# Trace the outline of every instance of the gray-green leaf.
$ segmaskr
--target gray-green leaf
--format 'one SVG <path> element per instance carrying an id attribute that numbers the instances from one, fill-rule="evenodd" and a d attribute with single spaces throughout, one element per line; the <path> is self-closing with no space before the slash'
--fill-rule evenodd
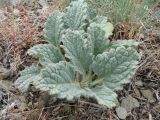
<path id="1" fill-rule="evenodd" d="M 109 45 L 109 40 L 107 40 L 106 36 L 106 32 L 102 26 L 101 25 L 101 24 L 92 23 L 88 29 L 89 38 L 87 39 L 90 39 L 91 44 L 93 49 L 92 50 L 94 54 L 95 55 L 96 55 L 103 52 L 107 47 L 108 43 Z"/>
<path id="2" fill-rule="evenodd" d="M 57 97 L 59 98 L 68 98 L 66 99 L 71 100 L 75 97 L 81 96 L 82 93 L 81 88 L 78 82 L 75 81 L 75 73 L 70 63 L 63 61 L 60 62 L 55 64 L 48 64 L 48 66 L 41 71 L 41 75 L 42 79 L 37 82 L 34 82 L 35 87 L 41 89 L 39 90 L 47 91 L 51 94 L 59 96 Z"/>
<path id="3" fill-rule="evenodd" d="M 111 43 L 111 47 L 118 47 L 122 46 L 129 47 L 136 47 L 140 44 L 134 40 L 118 40 L 116 41 L 112 41 Z"/>
<path id="4" fill-rule="evenodd" d="M 98 55 L 95 60 L 92 66 L 93 70 L 98 76 L 98 81 L 103 81 L 105 85 L 109 88 L 113 90 L 117 90 L 122 89 L 122 84 L 128 83 L 135 72 L 135 68 L 137 67 L 139 57 L 137 51 L 133 48 L 117 47 L 119 48 L 113 49 L 113 48 L 108 51 Z"/>
<path id="5" fill-rule="evenodd" d="M 57 12 L 55 12 L 51 14 L 48 18 L 46 23 L 45 24 L 45 25 L 44 34 L 45 32 L 44 36 L 47 41 L 55 46 L 58 46 L 59 45 L 59 41 L 63 28 L 63 23 L 62 21 L 63 13 Z"/>
<path id="6" fill-rule="evenodd" d="M 21 72 L 21 76 L 16 80 L 15 85 L 17 88 L 23 92 L 26 92 L 28 89 L 30 85 L 31 83 L 32 85 L 33 81 L 38 81 L 40 79 L 39 72 L 40 74 L 40 70 L 41 68 L 37 65 L 33 64 L 33 65 L 27 68 Z"/>
<path id="7" fill-rule="evenodd" d="M 64 48 L 65 52 L 65 57 L 70 59 L 70 60 L 73 64 L 77 71 L 78 71 L 83 75 L 87 74 L 86 73 L 87 70 L 88 72 L 91 62 L 92 64 L 92 54 L 90 48 L 92 47 L 88 47 L 88 45 L 85 40 L 86 40 L 83 36 L 83 34 L 78 31 L 74 31 L 68 30 L 64 36 L 62 38 L 63 45 L 61 46 Z"/>
<path id="8" fill-rule="evenodd" d="M 94 87 L 88 90 L 90 91 L 87 93 L 87 96 L 90 96 L 95 98 L 96 100 L 97 98 L 98 103 L 104 105 L 105 105 L 110 108 L 114 107 L 118 103 L 117 98 L 117 94 L 110 89 L 108 88 L 104 85 L 98 85 Z"/>
<path id="9" fill-rule="evenodd" d="M 60 52 L 59 48 L 56 47 L 51 44 L 40 44 L 36 45 L 28 50 L 28 54 L 36 58 L 39 58 L 40 62 L 42 65 L 50 63 L 56 63 L 60 61 L 61 59 L 62 61 L 62 54 Z"/>
<path id="10" fill-rule="evenodd" d="M 66 28 L 69 28 L 73 30 L 77 30 L 80 29 L 86 25 L 86 21 L 84 20 L 86 20 L 88 16 L 87 9 L 87 4 L 83 1 L 85 0 L 80 0 L 76 1 L 72 1 L 69 7 L 67 7 L 64 17 L 64 23 Z"/>

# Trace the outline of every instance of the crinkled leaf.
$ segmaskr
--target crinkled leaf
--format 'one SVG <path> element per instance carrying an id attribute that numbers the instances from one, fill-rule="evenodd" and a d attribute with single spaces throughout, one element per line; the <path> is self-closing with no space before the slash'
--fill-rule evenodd
<path id="1" fill-rule="evenodd" d="M 48 66 L 41 71 L 41 75 L 42 79 L 37 82 L 32 83 L 37 87 L 35 88 L 39 88 L 40 90 L 47 91 L 51 94 L 55 94 L 60 98 L 68 98 L 66 99 L 71 100 L 75 97 L 76 97 L 80 96 L 82 92 L 79 83 L 76 83 L 75 78 L 75 73 L 70 63 L 63 61 L 60 62 L 55 64 L 48 64 Z"/>
<path id="2" fill-rule="evenodd" d="M 102 24 L 100 25 L 105 26 L 107 22 L 107 17 L 103 16 L 97 16 L 91 21 L 97 24 Z"/>
<path id="3" fill-rule="evenodd" d="M 88 15 L 91 20 L 95 18 L 96 16 L 96 10 L 92 5 L 88 5 Z"/>
<path id="4" fill-rule="evenodd" d="M 63 13 L 57 12 L 55 12 L 51 14 L 48 18 L 46 23 L 45 24 L 45 25 L 44 34 L 45 32 L 44 36 L 47 41 L 55 46 L 58 46 L 59 45 L 59 41 L 61 33 L 63 29 L 63 23 L 62 21 Z"/>
<path id="5" fill-rule="evenodd" d="M 137 66 L 139 57 L 137 52 L 136 50 L 132 48 L 119 47 L 115 49 L 113 49 L 113 48 L 108 51 L 98 55 L 95 60 L 92 66 L 93 70 L 98 76 L 98 81 L 103 81 L 105 85 L 109 88 L 113 90 L 118 90 L 122 88 L 122 84 L 128 83 L 133 75 Z"/>
<path id="6" fill-rule="evenodd" d="M 92 62 L 92 56 L 90 48 L 92 47 L 88 47 L 88 45 L 85 40 L 83 36 L 83 34 L 82 34 L 78 31 L 69 31 L 71 30 L 67 31 L 65 35 L 64 35 L 62 39 L 63 44 L 62 48 L 63 47 L 65 51 L 65 57 L 70 59 L 73 64 L 77 70 L 78 71 L 82 74 L 85 75 L 86 71 L 89 70 L 89 67 Z"/>
<path id="7" fill-rule="evenodd" d="M 62 61 L 62 56 L 58 48 L 54 46 L 51 44 L 39 44 L 37 45 L 36 45 L 28 50 L 28 54 L 36 58 L 39 58 L 41 64 L 56 63 L 60 61 L 61 59 Z"/>
<path id="8" fill-rule="evenodd" d="M 99 104 L 105 105 L 110 108 L 114 107 L 118 103 L 117 98 L 117 94 L 110 89 L 108 88 L 104 85 L 98 85 L 94 87 L 90 89 L 89 88 L 89 92 L 87 92 L 87 96 L 89 96 L 93 97 L 97 100 Z"/>
<path id="9" fill-rule="evenodd" d="M 114 28 L 112 23 L 108 22 L 107 21 L 107 17 L 102 16 L 98 16 L 94 19 L 93 20 L 92 22 L 97 24 L 101 26 L 101 30 L 102 29 L 106 32 L 105 36 L 106 38 L 110 37 L 113 33 Z"/>
<path id="10" fill-rule="evenodd" d="M 106 31 L 102 28 L 101 24 L 92 23 L 88 29 L 89 38 L 88 38 L 90 41 L 92 48 L 92 52 L 93 50 L 94 55 L 96 55 L 103 52 L 107 47 L 108 43 L 109 45 L 109 40 L 107 40 L 106 35 Z"/>
<path id="11" fill-rule="evenodd" d="M 107 18 L 102 16 L 97 16 L 92 22 L 88 28 L 88 38 L 90 42 L 91 47 L 92 45 L 92 50 L 95 56 L 96 55 L 102 53 L 104 50 L 108 48 L 109 44 L 109 42 L 110 42 L 108 38 L 111 34 L 112 36 L 113 29 L 113 25 L 111 23 L 107 22 Z"/>
<path id="12" fill-rule="evenodd" d="M 64 16 L 64 23 L 66 28 L 69 28 L 73 30 L 77 30 L 80 29 L 86 25 L 86 21 L 84 20 L 86 20 L 88 16 L 87 9 L 87 4 L 83 1 L 85 0 L 79 0 L 77 1 L 72 1 L 69 7 L 67 7 L 66 12 Z"/>
<path id="13" fill-rule="evenodd" d="M 33 65 L 27 68 L 21 72 L 21 76 L 16 80 L 15 85 L 20 91 L 25 92 L 27 91 L 31 83 L 32 84 L 34 80 L 35 82 L 39 80 L 40 76 L 39 77 L 40 70 L 41 68 L 37 65 L 33 64 Z"/>
<path id="14" fill-rule="evenodd" d="M 41 90 L 45 91 L 49 91 L 50 95 L 51 94 L 57 95 L 58 98 L 66 98 L 69 100 L 73 100 L 73 98 L 78 98 L 83 95 L 83 96 L 90 97 L 94 97 L 99 103 L 100 104 L 107 105 L 108 107 L 112 107 L 116 105 L 117 99 L 116 100 L 117 95 L 111 90 L 103 85 L 99 86 L 97 86 L 91 89 L 87 88 L 81 88 L 79 83 L 75 81 L 75 73 L 70 63 L 68 63 L 63 61 L 55 64 L 51 64 L 49 65 L 41 71 L 42 79 L 37 82 L 33 82 L 34 85 Z"/>
<path id="15" fill-rule="evenodd" d="M 111 43 L 111 47 L 117 47 L 121 46 L 130 47 L 137 47 L 139 43 L 134 40 L 120 40 L 116 41 L 112 41 Z"/>

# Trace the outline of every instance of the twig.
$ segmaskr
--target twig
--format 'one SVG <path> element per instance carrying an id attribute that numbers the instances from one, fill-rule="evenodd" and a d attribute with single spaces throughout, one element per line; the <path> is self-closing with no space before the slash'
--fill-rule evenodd
<path id="1" fill-rule="evenodd" d="M 39 116 L 38 120 L 40 120 L 43 113 L 44 108 L 43 107 Z"/>

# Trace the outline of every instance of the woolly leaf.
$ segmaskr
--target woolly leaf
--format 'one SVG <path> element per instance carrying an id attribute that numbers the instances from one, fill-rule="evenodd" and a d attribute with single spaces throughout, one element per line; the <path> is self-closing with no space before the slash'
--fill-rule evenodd
<path id="1" fill-rule="evenodd" d="M 57 47 L 55 47 L 51 44 L 39 44 L 37 45 L 36 45 L 28 50 L 28 54 L 36 58 L 39 58 L 41 64 L 56 63 L 60 61 L 61 59 L 62 61 L 62 55 Z"/>
<path id="2" fill-rule="evenodd" d="M 98 102 L 100 104 L 108 106 L 110 108 L 114 107 L 118 103 L 117 98 L 117 94 L 110 89 L 104 85 L 98 85 L 93 88 L 89 89 L 89 93 L 88 91 L 87 96 L 88 96 L 96 98 L 96 99 Z"/>
<path id="3" fill-rule="evenodd" d="M 97 24 L 101 26 L 101 30 L 102 29 L 106 32 L 105 35 L 106 38 L 110 37 L 113 33 L 114 27 L 112 26 L 114 25 L 109 22 L 107 22 L 107 17 L 102 16 L 98 16 L 94 19 L 93 20 L 92 22 Z"/>
<path id="4" fill-rule="evenodd" d="M 96 81 L 103 81 L 105 85 L 109 88 L 113 90 L 118 90 L 122 88 L 122 84 L 128 83 L 135 72 L 135 68 L 137 67 L 139 57 L 135 49 L 128 47 L 130 48 L 121 47 L 117 47 L 119 48 L 113 49 L 113 48 L 108 51 L 98 55 L 92 66 L 94 72 L 98 75 L 98 80 Z"/>
<path id="5" fill-rule="evenodd" d="M 33 81 L 38 81 L 40 79 L 39 72 L 40 74 L 40 70 L 41 68 L 37 65 L 33 64 L 33 65 L 29 67 L 22 71 L 21 72 L 21 76 L 16 80 L 15 85 L 16 87 L 17 85 L 17 87 L 20 91 L 25 92 L 27 91 L 31 83 L 32 85 Z"/>
<path id="6" fill-rule="evenodd" d="M 116 41 L 112 41 L 111 43 L 111 47 L 117 47 L 121 46 L 130 47 L 137 47 L 139 43 L 134 40 L 120 40 Z"/>
<path id="7" fill-rule="evenodd" d="M 110 41 L 107 41 L 106 34 L 105 30 L 102 28 L 101 24 L 92 23 L 88 29 L 89 37 L 91 44 L 93 49 L 92 50 L 95 55 L 96 55 L 103 52 L 106 48 L 109 43 L 108 42 Z"/>
<path id="8" fill-rule="evenodd" d="M 113 30 L 113 26 L 112 24 L 107 22 L 107 18 L 102 16 L 98 16 L 100 17 L 96 17 L 92 22 L 88 28 L 88 38 L 90 42 L 91 47 L 92 45 L 92 50 L 95 56 L 96 55 L 102 53 L 103 51 L 109 47 L 110 41 L 108 39 L 109 36 L 112 35 Z"/>
<path id="9" fill-rule="evenodd" d="M 80 83 L 76 83 L 75 78 L 75 72 L 74 72 L 72 67 L 70 63 L 63 61 L 60 62 L 55 64 L 49 64 L 41 71 L 42 79 L 37 82 L 32 83 L 37 87 L 35 88 L 39 88 L 40 90 L 47 91 L 51 94 L 55 94 L 58 95 L 58 98 L 67 98 L 69 100 L 74 99 L 72 98 L 80 96 L 82 91 L 81 92 L 81 88 L 79 84 Z"/>
<path id="10" fill-rule="evenodd" d="M 88 45 L 85 40 L 86 40 L 83 36 L 83 34 L 81 32 L 77 31 L 69 31 L 71 30 L 67 31 L 65 35 L 63 36 L 62 40 L 63 44 L 62 46 L 64 49 L 66 53 L 65 56 L 66 57 L 71 60 L 71 61 L 76 69 L 78 71 L 83 75 L 85 75 L 87 70 L 89 70 L 89 67 L 92 62 L 92 56 L 91 49 Z"/>
<path id="11" fill-rule="evenodd" d="M 69 28 L 73 30 L 77 30 L 80 29 L 86 25 L 85 19 L 86 20 L 88 16 L 87 9 L 87 4 L 83 1 L 85 0 L 79 0 L 77 1 L 72 1 L 69 7 L 67 7 L 66 12 L 64 16 L 64 23 L 66 28 Z"/>
<path id="12" fill-rule="evenodd" d="M 62 21 L 63 13 L 57 12 L 55 12 L 51 14 L 48 18 L 47 23 L 46 21 L 45 25 L 44 34 L 45 32 L 44 36 L 47 41 L 55 46 L 58 46 L 59 44 L 59 39 L 63 29 L 63 23 Z"/>
<path id="13" fill-rule="evenodd" d="M 96 17 L 91 21 L 97 24 L 102 24 L 100 25 L 105 26 L 107 22 L 107 17 L 102 16 L 98 16 Z"/>
<path id="14" fill-rule="evenodd" d="M 112 107 L 116 105 L 117 99 L 116 100 L 117 95 L 112 90 L 108 88 L 103 85 L 94 87 L 95 88 L 87 88 L 83 89 L 78 82 L 75 81 L 75 77 L 74 74 L 75 74 L 71 65 L 71 64 L 68 63 L 63 61 L 63 62 L 58 63 L 54 64 L 50 64 L 45 68 L 41 71 L 42 77 L 38 82 L 36 81 L 33 82 L 34 85 L 41 90 L 46 91 L 47 91 L 51 94 L 57 95 L 58 98 L 67 98 L 68 100 L 72 100 L 73 98 L 77 98 L 81 96 L 83 96 L 94 97 L 99 103 L 100 104 L 108 105 L 108 107 Z"/>

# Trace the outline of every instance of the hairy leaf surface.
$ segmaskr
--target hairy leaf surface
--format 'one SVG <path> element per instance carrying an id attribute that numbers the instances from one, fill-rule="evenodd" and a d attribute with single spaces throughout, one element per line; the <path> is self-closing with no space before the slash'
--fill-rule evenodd
<path id="1" fill-rule="evenodd" d="M 59 49 L 51 44 L 39 44 L 37 45 L 36 45 L 28 50 L 28 54 L 34 57 L 39 58 L 41 64 L 56 63 L 60 61 L 61 60 L 63 60 L 62 54 L 60 53 Z"/>
<path id="2" fill-rule="evenodd" d="M 103 52 L 106 48 L 109 43 L 108 44 L 109 40 L 107 42 L 106 33 L 102 26 L 101 25 L 101 24 L 92 23 L 89 28 L 88 30 L 89 36 L 90 41 L 92 46 L 92 50 L 94 54 L 95 55 L 96 55 Z"/>
<path id="3" fill-rule="evenodd" d="M 99 78 L 97 79 L 102 80 L 103 80 L 104 84 L 109 88 L 113 90 L 118 90 L 122 88 L 122 84 L 128 83 L 133 75 L 135 71 L 136 66 L 138 63 L 139 56 L 138 55 L 135 49 L 131 48 L 119 47 L 115 49 L 111 49 L 110 51 L 106 52 L 103 53 L 98 55 L 92 66 L 93 67 L 93 71 L 97 74 Z"/>
<path id="4" fill-rule="evenodd" d="M 95 56 L 96 55 L 102 53 L 103 51 L 109 47 L 110 42 L 108 38 L 111 34 L 112 36 L 113 29 L 113 25 L 111 23 L 107 22 L 107 18 L 102 16 L 99 16 L 97 17 L 93 20 L 88 28 L 88 37 L 91 47 L 92 45 L 92 50 Z"/>
<path id="5" fill-rule="evenodd" d="M 120 40 L 116 41 L 112 41 L 111 43 L 111 47 L 117 47 L 121 46 L 130 47 L 137 47 L 139 43 L 134 40 Z"/>
<path id="6" fill-rule="evenodd" d="M 63 44 L 62 48 L 63 47 L 66 53 L 65 56 L 70 59 L 77 71 L 78 70 L 81 74 L 85 75 L 87 70 L 89 70 L 90 65 L 92 62 L 92 54 L 90 48 L 91 47 L 88 47 L 87 43 L 86 43 L 82 33 L 78 31 L 69 31 L 71 30 L 67 31 L 65 35 L 64 35 L 62 39 Z"/>
<path id="7" fill-rule="evenodd" d="M 21 72 L 21 76 L 16 80 L 15 85 L 15 86 L 19 87 L 17 88 L 23 92 L 26 92 L 28 89 L 31 83 L 32 85 L 33 81 L 35 81 L 39 80 L 40 76 L 39 78 L 40 69 L 42 69 L 37 65 L 33 64 L 33 65 L 29 67 L 22 71 Z"/>
<path id="8" fill-rule="evenodd" d="M 51 14 L 48 18 L 47 22 L 45 23 L 45 27 L 44 31 L 45 35 L 44 36 L 47 41 L 55 46 L 57 46 L 61 43 L 59 41 L 61 33 L 63 29 L 63 23 L 62 21 L 63 13 L 57 12 L 55 12 Z"/>
<path id="9" fill-rule="evenodd" d="M 75 78 L 75 73 L 73 69 L 73 68 L 70 63 L 63 61 L 60 62 L 55 64 L 49 64 L 41 71 L 41 75 L 42 79 L 38 82 L 34 82 L 34 85 L 41 90 L 45 91 L 49 91 L 50 94 L 54 94 L 58 95 L 59 98 L 67 98 L 69 100 L 73 99 L 75 96 L 77 97 L 81 95 L 83 90 L 81 88 L 78 82 L 77 84 Z"/>
<path id="10" fill-rule="evenodd" d="M 95 23 L 101 26 L 101 30 L 102 29 L 106 32 L 105 35 L 106 38 L 110 37 L 113 33 L 114 27 L 112 26 L 114 25 L 109 22 L 107 22 L 107 17 L 102 16 L 98 16 L 94 19 L 93 19 L 91 24 L 94 23 Z"/>
<path id="11" fill-rule="evenodd" d="M 69 29 L 75 30 L 82 29 L 82 26 L 83 28 L 86 24 L 86 21 L 84 20 L 86 20 L 88 16 L 87 9 L 87 4 L 83 1 L 85 0 L 77 0 L 79 1 L 74 1 L 71 3 L 69 7 L 67 7 L 66 12 L 66 14 L 64 16 L 64 23 L 66 28 L 71 28 Z"/>
<path id="12" fill-rule="evenodd" d="M 88 95 L 89 96 L 96 98 L 99 104 L 106 105 L 110 108 L 114 107 L 118 103 L 117 98 L 117 94 L 110 89 L 104 85 L 98 85 L 93 88 L 89 90 Z"/>

